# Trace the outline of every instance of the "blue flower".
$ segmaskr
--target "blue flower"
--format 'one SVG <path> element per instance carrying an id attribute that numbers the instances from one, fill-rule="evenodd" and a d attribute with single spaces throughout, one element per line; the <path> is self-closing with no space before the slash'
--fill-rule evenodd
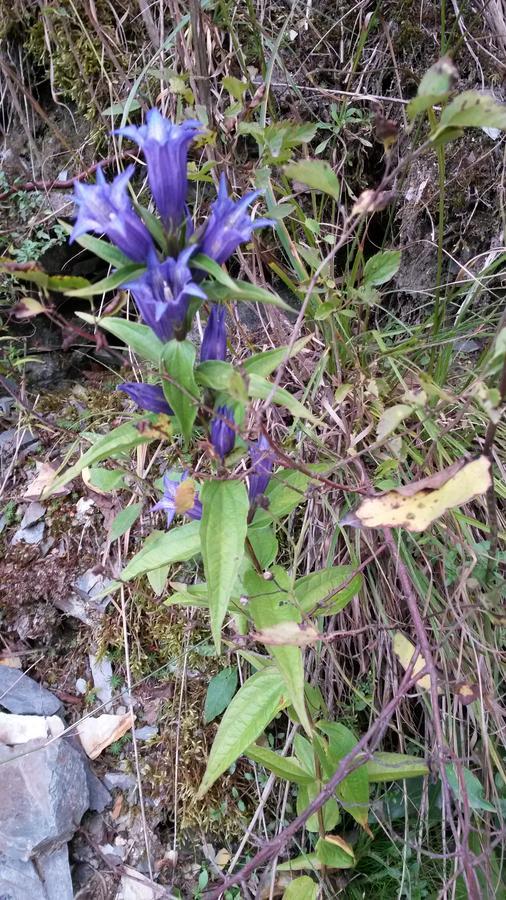
<path id="1" fill-rule="evenodd" d="M 223 462 L 224 457 L 230 453 L 234 447 L 235 441 L 235 430 L 227 424 L 227 420 L 234 423 L 233 409 L 225 406 L 219 406 L 216 411 L 217 415 L 212 419 L 210 427 L 211 442 L 217 454 Z"/>
<path id="2" fill-rule="evenodd" d="M 209 360 L 219 360 L 224 361 L 226 356 L 226 350 L 227 338 L 225 322 L 225 317 L 226 311 L 224 306 L 220 305 L 213 305 L 207 322 L 201 346 L 200 359 L 202 363 Z"/>
<path id="3" fill-rule="evenodd" d="M 187 191 L 187 155 L 189 143 L 204 129 L 197 120 L 186 120 L 180 125 L 174 124 L 162 116 L 158 109 L 154 108 L 147 113 L 146 124 L 139 127 L 133 126 L 124 127 L 117 132 L 137 143 L 141 148 L 146 159 L 150 188 L 163 222 L 168 230 L 175 231 L 180 225 L 184 217 Z"/>
<path id="4" fill-rule="evenodd" d="M 176 514 L 183 514 L 194 520 L 200 520 L 202 516 L 202 505 L 198 498 L 193 480 L 189 479 L 187 470 L 181 473 L 171 469 L 163 478 L 164 490 L 161 500 L 153 506 L 153 511 L 162 510 L 167 514 L 167 528 L 170 526 Z"/>
<path id="5" fill-rule="evenodd" d="M 92 185 L 74 182 L 74 193 L 75 201 L 79 207 L 76 222 L 70 237 L 71 243 L 80 236 L 89 232 L 104 234 L 128 257 L 136 262 L 142 263 L 146 261 L 150 252 L 154 252 L 154 245 L 148 230 L 140 218 L 135 214 L 128 196 L 128 184 L 135 167 L 131 164 L 110 183 L 107 182 L 100 167 L 97 171 L 97 183 Z"/>
<path id="6" fill-rule="evenodd" d="M 249 494 L 250 502 L 254 502 L 259 496 L 264 494 L 269 483 L 276 457 L 264 435 L 261 435 L 257 441 L 249 443 L 249 453 L 252 465 L 249 474 Z"/>
<path id="7" fill-rule="evenodd" d="M 173 415 L 173 412 L 166 400 L 161 386 L 144 383 L 132 382 L 128 382 L 117 385 L 117 389 L 124 392 L 140 407 L 146 411 L 158 414 Z"/>
<path id="8" fill-rule="evenodd" d="M 153 331 L 160 340 L 166 342 L 175 337 L 182 340 L 186 332 L 186 318 L 191 297 L 207 298 L 200 287 L 192 281 L 192 274 L 188 266 L 189 258 L 196 248 L 192 246 L 182 251 L 177 258 L 169 258 L 160 264 L 154 252 L 149 257 L 147 270 L 138 278 L 124 286 L 131 290 L 143 320 Z"/>
<path id="9" fill-rule="evenodd" d="M 276 224 L 273 220 L 262 218 L 253 221 L 247 211 L 247 207 L 259 196 L 260 192 L 256 191 L 246 194 L 240 201 L 235 202 L 228 197 L 225 175 L 221 175 L 218 196 L 212 207 L 212 211 L 199 244 L 199 251 L 214 260 L 221 265 L 233 254 L 239 245 L 250 240 L 254 229 Z"/>

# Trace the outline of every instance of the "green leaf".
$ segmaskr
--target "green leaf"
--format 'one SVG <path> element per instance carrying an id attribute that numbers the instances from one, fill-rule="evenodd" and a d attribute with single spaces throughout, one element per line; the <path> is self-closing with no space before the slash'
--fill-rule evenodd
<path id="1" fill-rule="evenodd" d="M 188 340 L 181 341 L 171 340 L 166 344 L 162 355 L 162 359 L 165 370 L 174 382 L 164 382 L 164 392 L 169 404 L 176 414 L 182 433 L 188 445 L 192 436 L 193 425 L 198 411 L 198 404 L 199 390 L 194 377 L 194 368 L 196 353 L 194 345 Z"/>
<path id="2" fill-rule="evenodd" d="M 248 84 L 233 76 L 228 75 L 223 78 L 222 84 L 226 91 L 236 100 L 241 101 L 248 88 Z"/>
<path id="3" fill-rule="evenodd" d="M 127 101 L 122 101 L 111 105 L 102 111 L 102 115 L 118 116 L 123 114 L 126 108 L 131 112 L 141 109 L 141 103 L 136 100 Z"/>
<path id="4" fill-rule="evenodd" d="M 76 239 L 76 243 L 95 254 L 96 256 L 112 265 L 116 268 L 120 268 L 131 264 L 131 260 L 116 247 L 104 240 L 90 235 L 82 235 Z M 66 233 L 70 235 L 74 227 L 67 222 L 59 219 L 59 224 Z"/>
<path id="5" fill-rule="evenodd" d="M 318 885 L 308 876 L 301 876 L 290 883 L 284 892 L 282 900 L 317 900 L 318 894 Z"/>
<path id="6" fill-rule="evenodd" d="M 387 250 L 376 254 L 367 261 L 364 269 L 363 280 L 363 284 L 371 286 L 381 285 L 389 281 L 397 272 L 400 266 L 401 258 L 401 252 L 394 250 Z"/>
<path id="7" fill-rule="evenodd" d="M 211 360 L 198 364 L 195 369 L 195 376 L 198 383 L 204 387 L 208 387 L 216 391 L 228 393 L 232 399 L 239 401 L 246 402 L 247 398 L 246 386 L 242 377 L 239 372 L 235 370 L 231 364 L 220 360 Z"/>
<path id="8" fill-rule="evenodd" d="M 287 622 L 301 623 L 301 615 L 297 608 L 289 601 L 289 594 L 278 589 L 279 580 L 275 576 L 280 567 L 276 567 L 274 580 L 266 582 L 255 570 L 248 570 L 244 576 L 244 586 L 249 598 L 248 608 L 258 631 Z M 311 725 L 306 711 L 304 686 L 304 665 L 302 648 L 296 646 L 284 645 L 276 646 L 272 645 L 267 648 L 275 660 L 285 682 L 288 695 L 300 721 L 307 733 L 311 733 Z"/>
<path id="9" fill-rule="evenodd" d="M 143 505 L 142 501 L 126 507 L 117 514 L 111 524 L 109 534 L 109 540 L 112 542 L 123 536 L 132 526 L 140 515 Z"/>
<path id="10" fill-rule="evenodd" d="M 221 774 L 244 753 L 249 746 L 255 741 L 283 706 L 284 683 L 276 668 L 266 668 L 252 675 L 242 686 L 228 707 L 221 721 L 212 747 L 204 776 L 196 798 L 201 799 Z"/>
<path id="11" fill-rule="evenodd" d="M 469 807 L 474 810 L 483 811 L 497 812 L 497 808 L 483 797 L 484 790 L 480 780 L 468 769 L 462 766 L 461 773 L 464 784 L 464 789 Z M 449 785 L 452 792 L 459 801 L 463 804 L 461 781 L 458 776 L 456 768 L 453 764 L 446 764 L 445 769 Z"/>
<path id="12" fill-rule="evenodd" d="M 457 74 L 455 67 L 450 58 L 445 56 L 436 62 L 424 75 L 418 87 L 417 95 L 407 106 L 407 114 L 411 119 L 435 105 L 444 102 L 447 98 Z"/>
<path id="13" fill-rule="evenodd" d="M 238 675 L 236 666 L 223 669 L 210 679 L 204 707 L 204 724 L 207 725 L 217 717 L 227 708 L 235 693 L 237 688 Z"/>
<path id="14" fill-rule="evenodd" d="M 321 784 L 315 781 L 312 785 L 300 785 L 298 788 L 296 807 L 297 815 L 300 815 L 307 807 L 318 795 L 321 789 Z M 332 831 L 340 821 L 341 816 L 339 806 L 336 800 L 332 797 L 326 802 L 322 808 L 323 823 L 326 831 Z M 319 819 L 317 812 L 309 817 L 306 823 L 306 829 L 313 833 L 319 833 L 320 827 Z"/>
<path id="15" fill-rule="evenodd" d="M 278 294 L 272 292 L 253 284 L 247 282 L 230 279 L 234 285 L 228 286 L 217 281 L 206 281 L 201 285 L 209 300 L 221 302 L 225 302 L 229 300 L 251 302 L 258 302 L 276 306 L 287 311 L 293 311 L 291 307 L 281 299 Z"/>
<path id="16" fill-rule="evenodd" d="M 221 629 L 244 554 L 244 548 L 247 531 L 247 520 L 249 508 L 249 500 L 245 485 L 239 481 L 206 481 L 202 488 L 200 496 L 203 509 L 201 528 L 202 554 L 210 601 L 211 630 L 218 654 L 221 646 Z"/>
<path id="17" fill-rule="evenodd" d="M 384 410 L 379 419 L 376 429 L 377 440 L 382 440 L 389 436 L 413 411 L 413 406 L 406 404 L 397 404 Z"/>
<path id="18" fill-rule="evenodd" d="M 349 844 L 337 835 L 326 835 L 326 838 L 320 838 L 316 845 L 316 854 L 321 863 L 329 868 L 340 869 L 353 867 L 355 863 L 355 858 L 353 850 Z"/>
<path id="19" fill-rule="evenodd" d="M 387 783 L 408 778 L 413 778 L 421 776 L 425 776 L 429 774 L 429 768 L 423 759 L 411 755 L 396 753 L 375 752 L 372 759 L 366 762 L 366 767 L 368 778 L 370 783 Z"/>
<path id="20" fill-rule="evenodd" d="M 79 461 L 68 469 L 60 476 L 53 481 L 49 487 L 44 490 L 42 498 L 47 499 L 59 488 L 78 476 L 84 469 L 113 455 L 131 450 L 135 447 L 153 441 L 153 436 L 144 432 L 135 424 L 128 422 L 99 437 L 87 451 L 80 457 Z"/>
<path id="21" fill-rule="evenodd" d="M 502 130 L 506 130 L 506 105 L 497 103 L 491 96 L 473 91 L 467 91 L 457 96 L 443 110 L 438 126 L 431 136 L 431 141 L 436 144 L 450 140 L 461 135 L 464 127 L 493 127 Z"/>
<path id="22" fill-rule="evenodd" d="M 278 777 L 291 782 L 302 785 L 311 784 L 314 780 L 314 776 L 310 774 L 302 768 L 294 757 L 283 757 L 268 748 L 253 744 L 244 753 L 252 760 L 270 771 Z"/>
<path id="23" fill-rule="evenodd" d="M 305 493 L 310 480 L 308 476 L 295 469 L 280 469 L 271 479 L 265 495 L 269 501 L 268 509 L 258 509 L 255 515 L 253 523 L 255 528 L 270 521 L 276 521 L 286 516 L 306 500 Z"/>
<path id="24" fill-rule="evenodd" d="M 76 290 L 67 291 L 67 295 L 72 297 L 85 298 L 110 291 L 120 286 L 125 283 L 134 279 L 146 268 L 136 263 L 129 263 L 98 282 Z"/>
<path id="25" fill-rule="evenodd" d="M 278 552 L 278 542 L 272 530 L 269 526 L 263 527 L 256 527 L 250 526 L 248 530 L 248 538 L 253 548 L 256 558 L 263 569 L 268 569 L 274 561 Z"/>
<path id="26" fill-rule="evenodd" d="M 323 865 L 318 858 L 316 852 L 310 852 L 308 853 L 299 855 L 291 860 L 286 861 L 282 863 L 278 863 L 276 867 L 276 871 L 287 872 L 311 871 L 316 872 L 322 869 Z"/>
<path id="27" fill-rule="evenodd" d="M 296 341 L 290 351 L 288 345 L 252 355 L 242 362 L 242 366 L 248 374 L 254 374 L 267 377 L 273 373 L 286 358 L 291 358 L 297 355 L 312 338 L 312 334 Z"/>
<path id="28" fill-rule="evenodd" d="M 130 561 L 122 572 L 121 577 L 124 582 L 144 574 L 151 570 L 159 568 L 164 565 L 171 565 L 177 562 L 186 561 L 200 554 L 200 522 L 194 521 L 175 528 L 168 532 L 155 531 L 150 534 L 142 548 Z"/>
<path id="29" fill-rule="evenodd" d="M 89 314 L 81 313 L 80 317 L 91 324 L 96 325 L 111 333 L 130 347 L 133 351 L 144 359 L 152 362 L 158 367 L 164 345 L 148 326 L 117 317 L 104 317 L 97 320 Z"/>
<path id="30" fill-rule="evenodd" d="M 341 194 L 341 187 L 338 179 L 329 163 L 323 160 L 305 159 L 290 164 L 284 167 L 284 173 L 289 179 L 300 182 L 308 186 L 309 188 L 318 190 L 331 196 L 339 202 Z"/>
<path id="31" fill-rule="evenodd" d="M 368 822 L 369 799 L 369 781 L 365 766 L 361 766 L 349 774 L 336 788 L 336 793 L 343 806 L 363 828 Z M 338 765 L 340 760 L 353 750 L 357 743 L 357 739 L 351 730 L 340 723 L 322 721 L 318 723 L 318 727 L 329 739 L 329 750 L 327 756 L 328 763 L 327 770 L 327 778 L 331 778 Z"/>
<path id="32" fill-rule="evenodd" d="M 89 470 L 89 481 L 91 486 L 96 488 L 100 491 L 108 492 L 116 490 L 124 486 L 125 478 L 125 472 L 118 469 L 107 469 L 99 467 L 94 467 Z"/>
<path id="33" fill-rule="evenodd" d="M 165 565 L 147 572 L 147 579 L 153 591 L 158 598 L 164 591 L 167 580 L 170 567 Z"/>
<path id="34" fill-rule="evenodd" d="M 291 394 L 286 390 L 282 388 L 274 388 L 273 384 L 261 376 L 252 373 L 249 375 L 248 388 L 248 393 L 251 398 L 265 400 L 272 395 L 272 402 L 277 405 L 283 406 L 291 412 L 294 417 L 308 420 L 315 423 L 319 420 L 301 403 Z"/>
<path id="35" fill-rule="evenodd" d="M 349 578 L 355 570 L 355 566 L 338 566 L 324 569 L 311 573 L 296 580 L 294 588 L 295 596 L 302 611 L 307 614 L 314 611 L 316 615 L 332 615 L 342 610 L 358 592 L 361 588 L 363 579 L 361 574 L 357 572 L 343 590 L 339 590 L 339 586 Z M 324 604 L 322 603 L 331 593 L 332 595 Z M 322 604 L 321 608 L 316 608 L 319 604 Z"/>

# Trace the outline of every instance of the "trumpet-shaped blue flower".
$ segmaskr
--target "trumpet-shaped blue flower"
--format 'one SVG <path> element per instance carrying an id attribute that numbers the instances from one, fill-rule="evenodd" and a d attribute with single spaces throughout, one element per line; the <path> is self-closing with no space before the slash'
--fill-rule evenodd
<path id="1" fill-rule="evenodd" d="M 173 412 L 166 400 L 161 386 L 144 383 L 132 382 L 128 382 L 118 385 L 117 389 L 122 391 L 142 409 L 157 414 L 173 415 Z"/>
<path id="2" fill-rule="evenodd" d="M 202 342 L 200 356 L 201 362 L 212 360 L 217 360 L 224 361 L 226 356 L 226 350 L 227 338 L 225 320 L 226 311 L 224 306 L 220 305 L 213 305 L 207 322 Z"/>
<path id="3" fill-rule="evenodd" d="M 263 227 L 275 224 L 273 220 L 262 218 L 252 220 L 247 211 L 248 206 L 259 196 L 260 192 L 256 191 L 247 194 L 236 203 L 228 196 L 225 176 L 221 175 L 218 196 L 212 207 L 212 211 L 199 244 L 199 251 L 211 258 L 221 265 L 233 254 L 239 245 L 250 240 L 254 230 Z"/>
<path id="4" fill-rule="evenodd" d="M 206 299 L 205 293 L 192 279 L 192 274 L 188 266 L 189 258 L 196 248 L 192 246 L 182 251 L 177 258 L 169 258 L 160 264 L 154 252 L 150 256 L 147 269 L 140 277 L 126 285 L 132 292 L 142 318 L 161 341 L 168 341 L 175 337 L 182 340 L 186 332 L 186 318 L 191 297 Z"/>
<path id="5" fill-rule="evenodd" d="M 235 431 L 225 420 L 232 422 L 234 421 L 233 409 L 226 406 L 221 406 L 216 409 L 217 415 L 212 419 L 210 429 L 211 441 L 215 451 L 222 461 L 226 455 L 230 453 L 234 447 L 235 441 Z"/>
<path id="6" fill-rule="evenodd" d="M 107 182 L 100 167 L 97 171 L 96 184 L 83 184 L 77 180 L 74 184 L 74 195 L 78 208 L 78 215 L 70 239 L 70 243 L 80 236 L 89 232 L 104 234 L 128 257 L 136 262 L 142 263 L 146 261 L 150 252 L 154 252 L 154 245 L 149 232 L 140 218 L 135 214 L 128 195 L 128 184 L 135 167 L 131 164 L 111 182 Z"/>
<path id="7" fill-rule="evenodd" d="M 187 156 L 189 144 L 203 129 L 197 120 L 187 120 L 179 125 L 174 124 L 162 116 L 158 109 L 154 108 L 147 113 L 146 124 L 139 127 L 133 126 L 124 127 L 116 132 L 129 138 L 138 144 L 142 150 L 146 159 L 150 188 L 165 227 L 174 232 L 180 225 L 184 217 L 187 191 Z"/>
<path id="8" fill-rule="evenodd" d="M 264 494 L 269 483 L 276 457 L 264 435 L 260 435 L 258 441 L 249 443 L 249 453 L 252 465 L 249 474 L 249 494 L 250 502 L 254 502 L 258 497 Z"/>
<path id="9" fill-rule="evenodd" d="M 167 528 L 170 526 L 176 514 L 183 514 L 194 520 L 200 520 L 202 516 L 202 505 L 198 498 L 193 480 L 188 478 L 188 471 L 180 472 L 171 469 L 163 478 L 164 491 L 161 500 L 153 506 L 153 511 L 161 510 L 165 512 L 167 517 Z"/>

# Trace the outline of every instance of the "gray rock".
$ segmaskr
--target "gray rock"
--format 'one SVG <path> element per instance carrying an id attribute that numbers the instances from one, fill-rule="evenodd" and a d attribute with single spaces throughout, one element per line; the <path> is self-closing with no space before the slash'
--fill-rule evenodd
<path id="1" fill-rule="evenodd" d="M 19 670 L 6 666 L 0 666 L 0 706 L 13 713 L 20 714 L 50 716 L 58 712 L 61 706 L 60 700 L 42 686 Z"/>
<path id="2" fill-rule="evenodd" d="M 135 729 L 134 733 L 137 740 L 144 741 L 150 740 L 158 734 L 158 727 L 150 725 L 146 725 L 139 728 Z"/>
<path id="3" fill-rule="evenodd" d="M 24 529 L 32 525 L 42 519 L 46 511 L 45 507 L 41 503 L 34 501 L 30 502 L 24 513 L 23 517 L 20 524 L 21 529 Z"/>
<path id="4" fill-rule="evenodd" d="M 109 790 L 119 789 L 118 790 L 126 791 L 136 786 L 137 782 L 134 776 L 128 773 L 120 772 L 109 772 L 104 775 L 104 783 Z"/>
<path id="5" fill-rule="evenodd" d="M 14 535 L 11 543 L 15 545 L 22 542 L 32 545 L 38 544 L 43 539 L 45 524 L 41 521 L 25 528 L 19 528 Z"/>
<path id="6" fill-rule="evenodd" d="M 68 861 L 68 851 L 66 845 L 51 853 L 41 856 L 37 861 L 37 867 L 33 862 L 8 859 L 0 853 L 0 900 L 73 900 L 73 892 Z"/>
<path id="7" fill-rule="evenodd" d="M 65 740 L 61 739 L 44 746 L 43 741 L 32 741 L 23 745 L 23 755 L 18 747 L 0 746 L 0 795 L 2 799 L 2 815 L 0 821 L 0 847 L 6 859 L 29 862 L 42 853 L 47 855 L 58 849 L 72 837 L 89 805 L 89 795 L 85 764 L 79 753 Z"/>
<path id="8" fill-rule="evenodd" d="M 92 770 L 88 763 L 86 764 L 87 780 L 89 795 L 89 807 L 91 811 L 102 812 L 112 803 L 112 797 L 109 791 L 102 782 L 95 774 Z"/>

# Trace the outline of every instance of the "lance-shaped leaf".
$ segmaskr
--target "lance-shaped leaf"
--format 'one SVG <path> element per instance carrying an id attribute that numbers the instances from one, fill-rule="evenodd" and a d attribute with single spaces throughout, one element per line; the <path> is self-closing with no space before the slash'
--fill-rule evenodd
<path id="1" fill-rule="evenodd" d="M 200 551 L 200 521 L 193 521 L 166 532 L 156 531 L 150 534 L 141 550 L 131 559 L 121 574 L 122 581 L 126 581 L 161 567 L 188 560 L 198 555 Z"/>
<path id="2" fill-rule="evenodd" d="M 244 554 L 249 506 L 248 494 L 245 485 L 239 481 L 215 481 L 206 481 L 202 488 L 200 496 L 203 510 L 201 525 L 202 554 L 209 595 L 209 603 L 212 635 L 218 652 L 220 652 L 222 626 Z"/>
<path id="3" fill-rule="evenodd" d="M 79 475 L 84 469 L 93 465 L 116 454 L 128 451 L 139 445 L 150 442 L 156 436 L 152 431 L 139 427 L 143 420 L 138 420 L 136 424 L 128 422 L 114 429 L 107 434 L 99 437 L 77 462 L 58 477 L 43 491 L 42 500 L 52 495 L 61 487 Z"/>
<path id="4" fill-rule="evenodd" d="M 99 319 L 89 314 L 77 312 L 78 316 L 89 324 L 97 326 L 109 332 L 129 346 L 136 354 L 158 366 L 164 345 L 148 326 L 122 318 L 105 316 Z"/>
<path id="5" fill-rule="evenodd" d="M 244 753 L 249 746 L 254 742 L 284 705 L 283 693 L 285 689 L 284 683 L 277 669 L 269 667 L 257 672 L 246 681 L 230 703 L 222 719 L 212 747 L 204 776 L 196 798 L 202 798 L 221 774 Z"/>
<path id="6" fill-rule="evenodd" d="M 190 442 L 194 422 L 197 414 L 197 399 L 199 395 L 199 390 L 195 380 L 194 367 L 196 353 L 195 348 L 190 341 L 171 340 L 166 344 L 162 357 L 165 370 L 170 378 L 170 382 L 164 380 L 164 392 L 170 407 L 174 410 L 186 442 Z"/>
<path id="7" fill-rule="evenodd" d="M 365 766 L 361 766 L 349 774 L 336 788 L 336 793 L 343 806 L 363 828 L 367 826 L 369 801 L 369 781 Z M 341 759 L 351 752 L 357 744 L 357 740 L 352 731 L 341 723 L 331 722 L 320 722 L 317 727 L 329 738 L 329 746 L 326 761 L 326 772 L 327 778 L 331 778 Z"/>

